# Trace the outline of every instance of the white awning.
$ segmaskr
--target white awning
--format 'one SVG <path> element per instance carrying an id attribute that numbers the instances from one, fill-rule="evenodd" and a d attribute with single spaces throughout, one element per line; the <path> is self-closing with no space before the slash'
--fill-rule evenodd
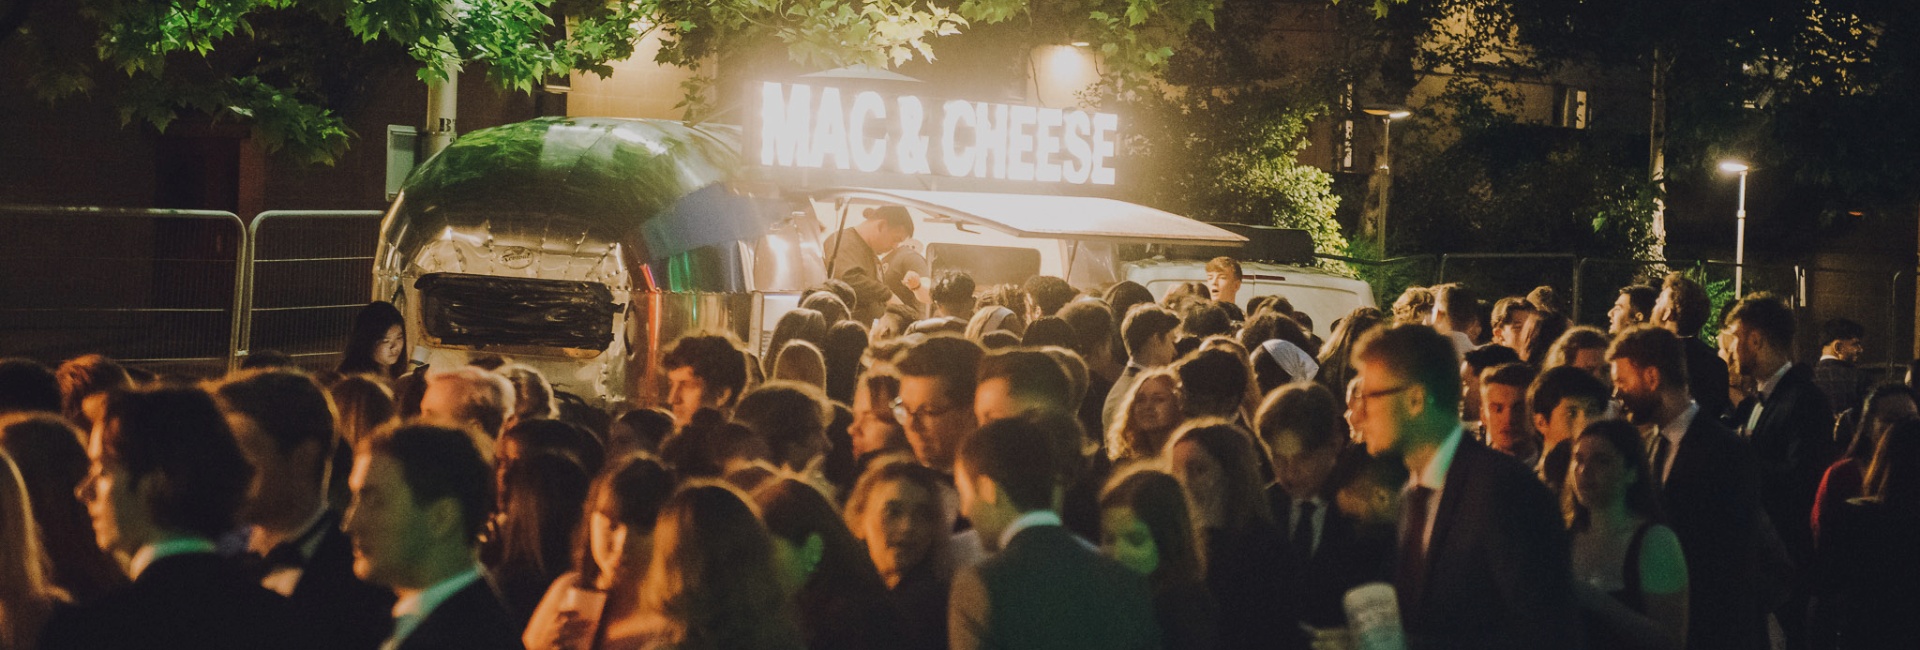
<path id="1" fill-rule="evenodd" d="M 906 206 L 979 225 L 1019 237 L 1113 242 L 1235 246 L 1245 243 L 1247 238 L 1221 228 L 1154 208 L 1111 199 L 1090 197 L 856 188 L 834 188 L 819 192 L 815 198 L 823 200 L 840 199 Z"/>

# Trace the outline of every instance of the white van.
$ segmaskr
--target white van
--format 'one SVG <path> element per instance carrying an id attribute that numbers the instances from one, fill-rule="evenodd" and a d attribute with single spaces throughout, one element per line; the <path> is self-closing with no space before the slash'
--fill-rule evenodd
<path id="1" fill-rule="evenodd" d="M 1128 258 L 1145 256 L 1146 246 L 1178 246 L 1233 254 L 1248 238 L 1218 227 L 1153 208 L 1110 199 L 1092 197 L 856 188 L 836 188 L 812 193 L 821 232 L 827 234 L 860 224 L 865 208 L 886 205 L 905 206 L 915 221 L 915 238 L 925 244 L 924 253 L 934 274 L 946 270 L 965 270 L 980 287 L 1002 284 L 1020 284 L 1037 275 L 1061 277 L 1072 286 L 1091 289 L 1108 286 L 1120 280 Z"/>
<path id="2" fill-rule="evenodd" d="M 1244 306 L 1252 297 L 1271 295 L 1285 297 L 1295 309 L 1312 317 L 1314 333 L 1324 338 L 1330 338 L 1333 321 L 1343 318 L 1355 308 L 1378 306 L 1368 282 L 1317 269 L 1294 265 L 1242 261 L 1243 282 L 1235 301 Z M 1187 282 L 1202 282 L 1206 281 L 1205 260 L 1170 260 L 1162 258 L 1126 263 L 1123 278 L 1146 286 L 1158 300 L 1175 286 Z"/>

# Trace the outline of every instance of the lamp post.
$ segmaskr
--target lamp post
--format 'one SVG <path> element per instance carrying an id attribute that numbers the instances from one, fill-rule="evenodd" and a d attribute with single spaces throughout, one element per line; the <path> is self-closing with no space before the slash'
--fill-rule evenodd
<path id="1" fill-rule="evenodd" d="M 1744 162 L 1732 160 L 1719 162 L 1719 169 L 1726 173 L 1737 173 L 1739 182 L 1738 198 L 1736 214 L 1737 223 L 1735 297 L 1743 296 L 1744 256 L 1744 245 L 1746 226 L 1746 217 L 1745 202 L 1748 173 L 1752 167 Z"/>
<path id="2" fill-rule="evenodd" d="M 1380 118 L 1383 126 L 1382 137 L 1382 148 L 1375 170 L 1375 179 L 1377 198 L 1377 209 L 1374 220 L 1374 234 L 1381 259 L 1387 258 L 1386 227 L 1390 197 L 1391 174 L 1390 167 L 1390 129 L 1392 121 L 1408 117 L 1412 114 L 1407 108 L 1395 106 L 1375 106 L 1362 109 L 1365 114 Z"/>

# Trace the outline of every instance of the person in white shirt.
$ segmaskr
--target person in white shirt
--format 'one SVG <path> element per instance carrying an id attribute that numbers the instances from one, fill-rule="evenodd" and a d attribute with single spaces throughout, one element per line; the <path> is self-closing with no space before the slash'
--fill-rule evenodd
<path id="1" fill-rule="evenodd" d="M 1404 325 L 1373 331 L 1363 338 L 1352 358 L 1360 383 L 1354 418 L 1370 451 L 1383 462 L 1403 462 L 1412 477 L 1403 494 L 1395 579 L 1404 628 L 1413 647 L 1539 648 L 1577 647 L 1579 624 L 1573 597 L 1568 541 L 1557 505 L 1529 467 L 1466 436 L 1459 415 L 1461 361 L 1449 337 L 1424 326 Z"/>
<path id="2" fill-rule="evenodd" d="M 303 633 L 318 643 L 345 650 L 372 650 L 392 632 L 389 614 L 394 599 L 387 589 L 364 582 L 353 576 L 351 542 L 339 528 L 339 513 L 327 501 L 334 449 L 337 443 L 334 409 L 327 394 L 308 376 L 283 369 L 237 374 L 214 387 L 213 394 L 231 426 L 238 446 L 257 471 L 238 517 L 246 527 L 247 556 L 254 577 L 262 586 L 289 598 L 296 617 L 310 628 Z"/>
<path id="3" fill-rule="evenodd" d="M 207 393 L 194 387 L 109 393 L 88 445 L 90 471 L 75 493 L 86 504 L 100 548 L 122 558 L 132 582 L 90 602 L 54 612 L 41 637 L 41 649 L 193 648 L 227 649 L 308 646 L 292 628 L 284 598 L 259 586 L 235 560 L 217 555 L 213 539 L 232 528 L 254 471 L 240 451 L 224 418 Z"/>
<path id="4" fill-rule="evenodd" d="M 478 538 L 493 502 L 492 472 L 472 431 L 416 423 L 377 434 L 358 447 L 349 481 L 354 498 L 343 526 L 353 541 L 355 572 L 361 579 L 391 587 L 396 595 L 393 635 L 380 647 L 386 650 L 518 649 L 524 647 L 499 594 L 483 573 L 477 557 Z"/>

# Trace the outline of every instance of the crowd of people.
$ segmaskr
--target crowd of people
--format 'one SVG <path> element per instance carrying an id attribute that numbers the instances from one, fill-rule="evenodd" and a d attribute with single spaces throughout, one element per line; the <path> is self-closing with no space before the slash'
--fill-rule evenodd
<path id="1" fill-rule="evenodd" d="M 1782 300 L 1758 293 L 1729 306 L 1715 347 L 1700 337 L 1712 309 L 1702 288 L 1679 273 L 1622 290 L 1604 328 L 1571 325 L 1549 289 L 1486 301 L 1463 285 L 1409 288 L 1390 308 L 1308 316 L 1277 295 L 1238 300 L 1242 272 L 1233 259 L 1210 262 L 1208 279 L 1155 296 L 1130 281 L 1087 292 L 1046 276 L 1015 286 L 978 287 L 963 273 L 903 277 L 919 300 L 834 280 L 808 291 L 757 351 L 726 333 L 690 333 L 661 353 L 656 404 L 613 415 L 567 393 L 530 366 L 487 354 L 458 369 L 414 367 L 401 312 L 385 302 L 361 310 L 338 368 L 308 372 L 273 354 L 250 356 L 243 370 L 210 382 L 159 376 L 92 354 L 50 368 L 22 358 L 0 361 L 0 648 L 616 649 L 1352 648 L 1394 626 L 1359 629 L 1350 594 L 1388 584 L 1406 648 L 1912 648 L 1920 637 L 1920 556 L 1907 547 L 1920 528 L 1920 410 L 1909 382 L 1869 385 L 1855 364 L 1864 332 L 1845 320 L 1826 324 L 1819 359 L 1794 356 L 1795 314 Z M 1312 320 L 1334 318 L 1323 341 Z"/>

